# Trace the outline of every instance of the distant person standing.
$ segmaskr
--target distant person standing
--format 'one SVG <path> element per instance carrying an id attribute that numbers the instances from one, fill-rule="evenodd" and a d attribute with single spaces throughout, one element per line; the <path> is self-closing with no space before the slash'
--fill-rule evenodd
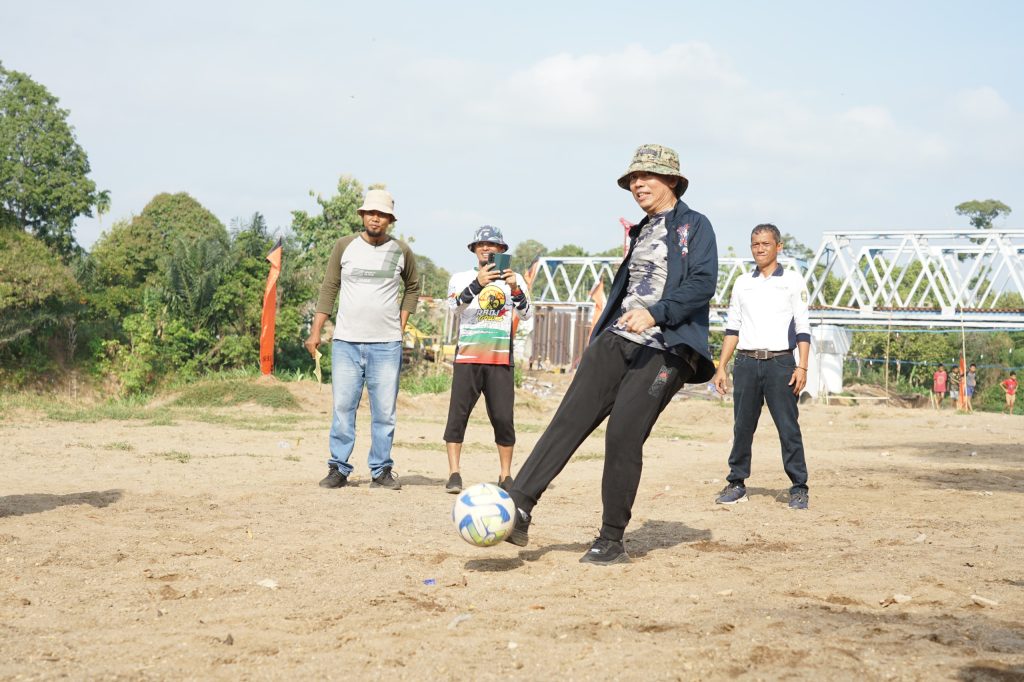
<path id="1" fill-rule="evenodd" d="M 947 382 L 948 376 L 944 364 L 940 363 L 937 370 L 933 373 L 933 395 L 935 400 L 936 408 L 941 410 L 943 401 L 947 388 Z"/>
<path id="2" fill-rule="evenodd" d="M 513 343 L 518 321 L 531 319 L 533 313 L 527 291 L 520 284 L 520 277 L 509 268 L 503 270 L 489 260 L 509 249 L 499 228 L 485 225 L 477 229 L 468 247 L 475 257 L 477 268 L 453 274 L 448 285 L 448 305 L 459 317 L 459 336 L 453 372 L 448 419 L 444 433 L 450 473 L 445 489 L 452 494 L 461 492 L 463 484 L 460 469 L 460 459 L 468 419 L 481 394 L 485 397 L 486 410 L 493 429 L 500 464 L 499 485 L 507 491 L 512 487 L 511 466 L 515 441 L 514 414 L 514 370 Z"/>
<path id="3" fill-rule="evenodd" d="M 958 364 L 949 372 L 949 392 L 954 408 L 958 409 L 961 407 L 959 397 L 961 378 L 959 366 Z"/>
<path id="4" fill-rule="evenodd" d="M 316 358 L 323 326 L 338 302 L 332 346 L 332 372 L 333 416 L 329 440 L 328 475 L 318 484 L 326 489 L 346 486 L 353 467 L 348 460 L 355 445 L 356 412 L 365 386 L 369 397 L 371 416 L 371 445 L 368 458 L 373 488 L 400 489 L 391 454 L 396 421 L 396 409 L 402 353 L 402 339 L 408 318 L 417 306 L 419 282 L 414 254 L 405 243 L 390 236 L 388 232 L 396 219 L 392 195 L 384 190 L 369 190 L 359 211 L 364 229 L 361 233 L 340 238 L 333 248 L 317 301 L 315 317 L 305 347 Z M 404 286 L 404 294 L 399 296 L 400 286 Z"/>
<path id="5" fill-rule="evenodd" d="M 1015 395 L 1018 385 L 1018 383 L 1015 372 L 1011 372 L 1009 378 L 1000 383 L 1005 395 L 1006 404 L 1004 409 L 1009 414 L 1013 413 L 1015 401 Z"/>
<path id="6" fill-rule="evenodd" d="M 972 400 L 976 388 L 977 376 L 976 364 L 971 364 L 965 376 L 965 393 L 964 408 L 966 412 L 973 412 Z"/>
<path id="7" fill-rule="evenodd" d="M 803 280 L 796 272 L 785 270 L 777 261 L 783 247 L 780 231 L 773 224 L 759 224 L 751 232 L 751 250 L 756 266 L 749 276 L 738 277 L 733 287 L 720 359 L 713 381 L 720 394 L 726 394 L 728 363 L 736 352 L 733 374 L 734 437 L 729 459 L 728 484 L 715 500 L 721 505 L 747 501 L 745 483 L 751 472 L 752 442 L 762 409 L 766 402 L 777 429 L 781 444 L 784 469 L 791 482 L 789 508 L 799 510 L 807 509 L 809 500 L 805 454 L 798 418 L 798 396 L 806 384 L 810 342 L 809 316 Z M 799 361 L 794 360 L 794 350 L 798 350 Z"/>

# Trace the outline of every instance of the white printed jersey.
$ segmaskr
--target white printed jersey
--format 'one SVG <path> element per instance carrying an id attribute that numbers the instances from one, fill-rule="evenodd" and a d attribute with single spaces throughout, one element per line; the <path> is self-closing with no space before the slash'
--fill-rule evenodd
<path id="1" fill-rule="evenodd" d="M 527 289 L 520 275 L 516 272 L 516 278 L 524 295 L 520 301 L 514 300 L 509 287 L 501 278 L 480 289 L 476 269 L 453 274 L 450 279 L 447 298 L 450 308 L 458 312 L 460 324 L 455 363 L 464 363 L 500 365 L 510 365 L 512 344 L 518 321 L 530 319 L 533 314 Z"/>

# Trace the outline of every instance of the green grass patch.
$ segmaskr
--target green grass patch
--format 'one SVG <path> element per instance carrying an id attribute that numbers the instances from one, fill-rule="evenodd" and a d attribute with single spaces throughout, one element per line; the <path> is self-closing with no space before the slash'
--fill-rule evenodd
<path id="1" fill-rule="evenodd" d="M 446 452 L 447 448 L 445 442 L 422 440 L 424 441 L 396 441 L 394 444 L 395 447 L 418 450 Z"/>
<path id="2" fill-rule="evenodd" d="M 437 373 L 435 374 L 411 375 L 403 375 L 400 380 L 400 390 L 413 395 L 424 394 L 435 394 L 448 392 L 451 388 L 452 378 L 450 374 L 444 373 Z"/>
<path id="3" fill-rule="evenodd" d="M 247 403 L 278 409 L 299 409 L 298 402 L 285 386 L 273 384 L 261 384 L 247 378 L 230 378 L 203 381 L 184 388 L 178 398 L 174 400 L 173 405 L 185 407 L 217 407 L 234 406 Z"/>
<path id="4" fill-rule="evenodd" d="M 585 453 L 581 454 L 576 454 L 571 458 L 575 461 L 592 461 L 603 460 L 605 457 L 603 453 Z"/>
<path id="5" fill-rule="evenodd" d="M 156 453 L 156 456 L 169 461 L 173 461 L 184 464 L 189 462 L 191 458 L 191 454 L 181 451 L 174 450 Z"/>
<path id="6" fill-rule="evenodd" d="M 323 419 L 319 418 L 314 419 L 306 415 L 284 414 L 276 414 L 264 417 L 251 415 L 242 417 L 231 415 L 218 414 L 207 411 L 192 410 L 178 412 L 178 418 L 204 423 L 221 425 L 248 430 L 265 431 L 281 431 L 291 429 L 302 423 L 313 422 L 319 425 L 323 423 Z"/>
<path id="7" fill-rule="evenodd" d="M 117 442 L 112 442 L 104 444 L 102 448 L 109 451 L 132 451 L 135 449 L 133 445 L 124 441 L 119 441 Z"/>
<path id="8" fill-rule="evenodd" d="M 82 407 L 56 404 L 44 408 L 47 418 L 53 421 L 91 423 L 107 420 L 113 420 L 122 421 L 151 419 L 155 416 L 154 412 L 136 403 L 112 402 L 94 406 Z"/>

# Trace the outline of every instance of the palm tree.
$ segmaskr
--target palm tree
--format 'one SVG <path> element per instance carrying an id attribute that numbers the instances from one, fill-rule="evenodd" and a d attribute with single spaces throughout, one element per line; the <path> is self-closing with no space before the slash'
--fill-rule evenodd
<path id="1" fill-rule="evenodd" d="M 95 206 L 100 228 L 102 231 L 102 216 L 109 212 L 111 204 L 109 190 L 102 190 L 97 193 L 96 196 Z"/>

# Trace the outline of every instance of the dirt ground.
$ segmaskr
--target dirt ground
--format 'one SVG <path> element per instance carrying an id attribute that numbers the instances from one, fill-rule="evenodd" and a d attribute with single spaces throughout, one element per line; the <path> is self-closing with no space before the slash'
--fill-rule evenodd
<path id="1" fill-rule="evenodd" d="M 537 507 L 529 547 L 474 548 L 460 540 L 449 521 L 453 498 L 442 490 L 447 473 L 442 438 L 447 396 L 401 396 L 394 457 L 404 487 L 398 492 L 367 487 L 368 409 L 360 411 L 354 487 L 324 491 L 316 483 L 325 473 L 329 394 L 310 383 L 292 383 L 301 411 L 249 407 L 190 411 L 166 407 L 147 420 L 59 421 L 23 408 L 0 417 L 0 679 L 518 679 L 1013 680 L 1024 679 L 1024 478 L 1021 417 L 862 406 L 803 406 L 802 415 L 811 479 L 810 511 L 788 511 L 777 437 L 766 411 L 756 440 L 750 503 L 725 508 L 712 503 L 724 481 L 732 426 L 731 407 L 695 396 L 672 402 L 647 444 L 643 479 L 626 541 L 632 564 L 604 568 L 578 564 L 600 524 L 601 430 L 587 441 Z M 497 459 L 481 405 L 467 435 L 463 474 L 467 484 L 497 478 Z M 557 387 L 551 396 L 519 393 L 517 469 L 557 406 Z"/>

